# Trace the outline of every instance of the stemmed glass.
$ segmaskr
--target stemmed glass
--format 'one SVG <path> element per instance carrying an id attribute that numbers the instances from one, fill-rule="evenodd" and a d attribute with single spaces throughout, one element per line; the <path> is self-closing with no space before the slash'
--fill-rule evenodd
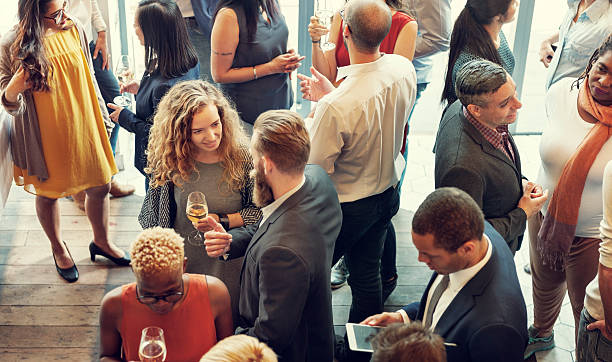
<path id="1" fill-rule="evenodd" d="M 315 15 L 320 23 L 322 25 L 328 29 L 330 28 L 334 14 L 334 12 L 329 3 L 331 3 L 331 0 L 317 0 L 317 9 Z M 335 44 L 329 41 L 329 31 L 328 34 L 323 36 L 321 44 L 321 49 L 324 51 L 332 50 L 335 48 Z M 323 41 L 323 37 L 324 37 L 325 41 Z"/>
<path id="2" fill-rule="evenodd" d="M 130 82 L 134 79 L 134 71 L 128 55 L 122 55 L 117 65 L 115 70 L 115 74 L 119 82 L 123 84 L 126 84 Z M 131 98 L 129 92 L 125 92 L 121 95 L 116 97 L 112 101 L 117 105 L 123 107 L 128 107 L 131 103 Z"/>
<path id="3" fill-rule="evenodd" d="M 196 224 L 200 220 L 206 218 L 208 215 L 208 208 L 205 196 L 202 192 L 191 192 L 188 196 L 186 208 L 186 214 L 188 219 Z M 197 230 L 188 236 L 188 242 L 193 245 L 198 246 L 204 245 L 204 241 L 201 233 Z"/>
<path id="4" fill-rule="evenodd" d="M 165 361 L 167 351 L 166 348 L 163 329 L 154 326 L 152 327 L 147 327 L 143 329 L 139 348 L 139 357 L 141 362 L 161 362 Z"/>

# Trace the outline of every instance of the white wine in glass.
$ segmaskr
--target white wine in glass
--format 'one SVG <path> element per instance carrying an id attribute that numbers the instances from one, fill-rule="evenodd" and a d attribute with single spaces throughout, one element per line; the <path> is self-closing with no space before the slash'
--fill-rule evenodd
<path id="1" fill-rule="evenodd" d="M 165 361 L 167 351 L 166 348 L 163 329 L 156 327 L 147 327 L 142 330 L 142 334 L 139 349 L 139 357 L 141 362 L 161 362 Z"/>
<path id="2" fill-rule="evenodd" d="M 122 55 L 116 67 L 115 74 L 120 84 L 126 84 L 130 82 L 134 79 L 134 73 L 129 57 L 126 55 Z M 131 103 L 130 93 L 125 92 L 120 96 L 118 96 L 113 99 L 113 102 L 117 105 L 123 107 L 129 107 Z"/>
<path id="3" fill-rule="evenodd" d="M 197 192 L 191 192 L 188 196 L 186 208 L 186 215 L 188 219 L 194 223 L 196 223 L 200 220 L 205 219 L 208 215 L 208 208 L 204 194 L 196 191 Z M 199 246 L 204 245 L 204 240 L 201 233 L 196 228 L 196 231 L 188 236 L 188 242 L 193 245 Z"/>
<path id="4" fill-rule="evenodd" d="M 334 12 L 330 6 L 328 7 L 327 1 L 323 0 L 319 0 L 317 3 L 317 9 L 315 14 L 320 24 L 330 30 L 334 14 Z M 332 50 L 335 48 L 335 44 L 329 41 L 329 31 L 328 34 L 321 38 L 321 49 L 324 51 Z M 322 40 L 325 39 L 325 41 Z"/>

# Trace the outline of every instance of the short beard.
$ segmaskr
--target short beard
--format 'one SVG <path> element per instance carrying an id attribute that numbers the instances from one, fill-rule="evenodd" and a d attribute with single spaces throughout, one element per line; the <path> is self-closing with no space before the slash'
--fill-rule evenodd
<path id="1" fill-rule="evenodd" d="M 251 169 L 250 175 L 254 180 L 253 201 L 257 207 L 262 208 L 270 204 L 274 201 L 273 193 L 271 188 L 265 179 L 263 166 L 261 164 L 261 159 L 260 162 L 252 171 Z"/>

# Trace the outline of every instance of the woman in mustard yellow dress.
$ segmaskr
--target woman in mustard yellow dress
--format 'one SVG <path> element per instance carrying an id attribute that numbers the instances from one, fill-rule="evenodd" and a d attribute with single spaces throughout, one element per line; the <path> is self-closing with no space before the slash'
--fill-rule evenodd
<path id="1" fill-rule="evenodd" d="M 78 270 L 60 234 L 58 199 L 84 190 L 87 195 L 85 206 L 87 215 L 92 227 L 94 238 L 89 247 L 92 260 L 98 255 L 103 255 L 119 265 L 129 265 L 129 255 L 108 240 L 108 227 L 109 207 L 108 194 L 111 178 L 117 171 L 108 137 L 112 126 L 93 75 L 89 51 L 82 27 L 65 15 L 66 0 L 18 0 L 19 24 L 3 39 L 0 48 L 0 84 L 2 105 L 14 118 L 11 136 L 11 149 L 14 161 L 14 181 L 36 196 L 36 212 L 42 227 L 50 241 L 57 271 L 66 281 L 73 282 L 78 279 Z"/>

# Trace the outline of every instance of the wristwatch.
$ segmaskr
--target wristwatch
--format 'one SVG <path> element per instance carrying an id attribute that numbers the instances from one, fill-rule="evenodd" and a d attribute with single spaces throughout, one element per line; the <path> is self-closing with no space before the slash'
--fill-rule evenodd
<path id="1" fill-rule="evenodd" d="M 229 230 L 229 219 L 227 215 L 227 214 L 220 213 L 218 214 L 219 220 L 219 222 L 221 225 L 226 231 Z"/>

